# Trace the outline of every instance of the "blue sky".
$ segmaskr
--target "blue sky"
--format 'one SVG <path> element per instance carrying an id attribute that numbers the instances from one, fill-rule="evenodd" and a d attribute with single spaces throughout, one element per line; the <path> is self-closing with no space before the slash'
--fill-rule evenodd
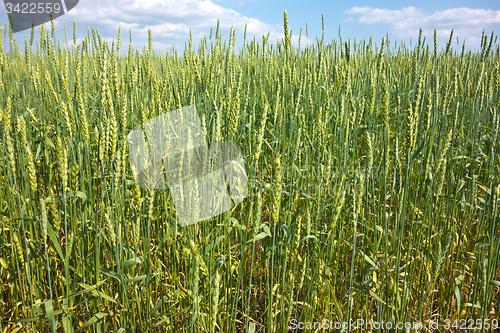
<path id="1" fill-rule="evenodd" d="M 409 47 L 411 37 L 414 46 L 418 38 L 419 29 L 422 28 L 427 41 L 432 45 L 433 31 L 437 28 L 440 47 L 444 47 L 449 37 L 450 31 L 454 28 L 454 46 L 461 50 L 464 38 L 468 49 L 479 49 L 483 28 L 490 36 L 492 31 L 500 32 L 500 1 L 431 1 L 425 0 L 417 2 L 393 1 L 364 1 L 346 2 L 310 0 L 306 1 L 260 0 L 153 0 L 145 1 L 131 0 L 81 0 L 75 8 L 55 21 L 56 35 L 64 42 L 64 23 L 68 30 L 68 40 L 72 41 L 72 26 L 75 19 L 77 23 L 77 35 L 80 40 L 87 31 L 87 27 L 94 27 L 98 29 L 102 37 L 110 42 L 117 39 L 118 27 L 122 27 L 122 50 L 128 50 L 129 36 L 128 30 L 132 28 L 133 40 L 133 47 L 140 48 L 147 43 L 148 28 L 152 30 L 154 49 L 168 51 L 175 43 L 176 49 L 182 50 L 191 28 L 195 46 L 203 36 L 209 36 L 212 27 L 214 31 L 219 18 L 223 39 L 229 39 L 229 28 L 234 27 L 236 31 L 237 48 L 242 45 L 244 28 L 247 23 L 247 40 L 255 36 L 262 41 L 262 35 L 269 32 L 272 43 L 283 36 L 283 12 L 287 8 L 289 24 L 293 34 L 292 42 L 297 46 L 299 31 L 303 29 L 302 45 L 313 42 L 322 35 L 321 18 L 323 13 L 325 18 L 325 43 L 337 38 L 340 24 L 343 39 L 369 39 L 371 35 L 379 46 L 381 39 L 388 34 L 391 41 L 391 46 L 400 45 L 402 40 Z M 24 38 L 29 38 L 30 30 L 19 32 L 14 35 L 20 46 L 24 46 Z M 4 22 L 8 21 L 5 7 L 1 6 L 0 19 Z M 309 41 L 305 39 L 306 29 L 308 23 Z M 458 36 L 460 45 L 456 46 Z M 50 22 L 45 26 L 50 29 Z M 37 39 L 39 35 L 37 27 Z"/>

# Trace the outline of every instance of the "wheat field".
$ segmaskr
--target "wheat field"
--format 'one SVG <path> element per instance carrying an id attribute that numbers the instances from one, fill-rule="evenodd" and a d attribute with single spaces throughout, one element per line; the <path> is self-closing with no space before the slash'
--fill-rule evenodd
<path id="1" fill-rule="evenodd" d="M 120 28 L 117 43 L 108 44 L 95 29 L 88 29 L 83 41 L 77 43 L 76 22 L 73 27 L 73 41 L 55 39 L 55 31 L 40 27 L 21 50 L 7 24 L 0 30 L 0 274 L 0 332 L 293 332 L 292 322 L 348 322 L 359 319 L 382 322 L 414 322 L 475 320 L 500 321 L 500 226 L 498 215 L 500 180 L 500 51 L 494 34 L 483 33 L 480 51 L 455 51 L 453 33 L 445 47 L 427 43 L 421 32 L 417 45 L 410 46 L 384 38 L 378 46 L 373 40 L 317 39 L 314 45 L 292 45 L 285 11 L 284 38 L 272 45 L 267 38 L 243 40 L 243 47 L 235 50 L 236 36 L 234 29 L 225 41 L 217 27 L 195 47 L 190 37 L 183 51 L 155 52 L 150 32 L 149 45 L 141 50 L 131 48 L 123 51 Z M 127 132 L 160 114 L 195 104 L 207 142 L 231 141 L 241 147 L 250 186 L 245 200 L 230 211 L 194 225 L 180 228 L 169 190 L 144 190 L 134 182 L 126 142 Z"/>

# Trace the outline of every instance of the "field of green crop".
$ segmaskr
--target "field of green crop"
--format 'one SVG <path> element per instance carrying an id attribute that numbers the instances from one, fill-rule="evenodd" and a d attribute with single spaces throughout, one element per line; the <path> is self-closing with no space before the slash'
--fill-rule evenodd
<path id="1" fill-rule="evenodd" d="M 0 332 L 288 332 L 293 322 L 347 322 L 359 319 L 376 322 L 420 322 L 488 319 L 490 324 L 500 321 L 500 225 L 499 221 L 500 147 L 500 50 L 492 35 L 483 34 L 480 51 L 455 51 L 453 35 L 445 47 L 426 42 L 421 33 L 416 46 L 398 45 L 385 38 L 377 45 L 373 40 L 317 39 L 315 45 L 292 46 L 285 13 L 284 39 L 271 45 L 266 37 L 248 40 L 236 51 L 234 29 L 226 42 L 217 29 L 195 47 L 189 38 L 183 52 L 155 53 L 150 35 L 148 48 L 123 50 L 119 31 L 117 43 L 109 45 L 94 28 L 77 44 L 75 24 L 72 41 L 57 39 L 42 26 L 21 49 L 6 24 L 0 31 L 0 266 Z M 209 220 L 180 228 L 169 190 L 141 190 L 133 180 L 126 137 L 131 129 L 162 113 L 195 104 L 208 142 L 227 141 L 237 144 L 243 153 L 250 186 L 246 199 L 234 209 Z"/>

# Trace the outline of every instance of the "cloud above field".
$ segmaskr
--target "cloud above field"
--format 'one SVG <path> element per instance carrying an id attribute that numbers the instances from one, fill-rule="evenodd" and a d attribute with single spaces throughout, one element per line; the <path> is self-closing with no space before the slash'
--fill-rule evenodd
<path id="1" fill-rule="evenodd" d="M 461 41 L 465 38 L 467 44 L 476 44 L 480 43 L 480 39 L 483 29 L 492 24 L 500 24 L 500 11 L 487 9 L 455 8 L 429 13 L 421 9 L 411 6 L 397 10 L 383 9 L 368 7 L 354 7 L 344 11 L 345 14 L 354 15 L 362 15 L 358 18 L 357 23 L 369 25 L 374 24 L 390 24 L 392 28 L 391 33 L 400 38 L 415 37 L 421 27 L 425 36 L 432 36 L 435 28 L 438 30 L 438 38 L 448 37 L 452 29 L 454 29 L 454 36 L 458 36 Z"/>
<path id="2" fill-rule="evenodd" d="M 247 24 L 247 40 L 256 37 L 262 41 L 262 35 L 270 34 L 270 42 L 274 43 L 279 38 L 283 38 L 283 28 L 279 25 L 272 25 L 255 18 L 247 17 L 236 11 L 219 5 L 209 0 L 149 0 L 145 1 L 131 0 L 106 0 L 102 1 L 94 0 L 81 0 L 76 8 L 55 22 L 58 29 L 65 23 L 69 29 L 74 19 L 76 19 L 78 27 L 98 27 L 99 31 L 103 37 L 116 38 L 119 25 L 122 29 L 122 44 L 128 43 L 128 32 L 131 28 L 135 46 L 139 44 L 147 44 L 148 28 L 152 31 L 154 46 L 165 50 L 174 44 L 184 48 L 184 43 L 188 38 L 191 30 L 195 46 L 203 36 L 209 37 L 211 27 L 214 37 L 218 19 L 223 40 L 228 40 L 231 27 L 236 30 L 237 40 L 242 40 L 245 27 Z M 298 44 L 298 35 L 293 34 L 292 43 Z M 306 42 L 302 36 L 302 43 Z"/>

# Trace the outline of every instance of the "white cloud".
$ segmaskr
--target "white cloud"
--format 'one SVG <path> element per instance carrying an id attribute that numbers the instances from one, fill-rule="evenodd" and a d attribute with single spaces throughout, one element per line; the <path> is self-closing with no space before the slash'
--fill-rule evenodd
<path id="1" fill-rule="evenodd" d="M 438 38 L 448 38 L 453 28 L 454 30 L 454 36 L 458 36 L 461 40 L 466 39 L 466 44 L 479 44 L 482 31 L 490 25 L 496 24 L 500 24 L 500 11 L 487 9 L 456 8 L 440 11 L 435 11 L 431 14 L 413 6 L 395 10 L 383 9 L 367 7 L 354 7 L 345 11 L 346 14 L 357 14 L 362 16 L 356 22 L 363 24 L 389 24 L 393 27 L 391 33 L 400 38 L 405 38 L 418 36 L 419 29 L 422 28 L 424 36 L 432 36 L 435 28 L 438 30 Z"/>
<path id="2" fill-rule="evenodd" d="M 148 29 L 151 29 L 153 40 L 160 47 L 176 44 L 183 48 L 191 30 L 193 38 L 193 44 L 197 45 L 203 36 L 209 37 L 211 27 L 214 37 L 218 19 L 223 40 L 228 40 L 231 26 L 236 30 L 237 42 L 242 40 L 246 23 L 247 25 L 247 41 L 255 36 L 260 42 L 263 35 L 270 33 L 270 43 L 275 43 L 278 38 L 283 38 L 283 28 L 279 26 L 274 26 L 255 18 L 249 18 L 231 9 L 223 7 L 209 0 L 149 0 L 145 1 L 131 0 L 106 0 L 102 1 L 94 0 L 81 0 L 75 8 L 55 21 L 57 31 L 61 31 L 64 24 L 68 26 L 68 35 L 72 36 L 72 25 L 74 18 L 77 23 L 78 37 L 87 32 L 87 26 L 96 27 L 103 38 L 117 38 L 118 27 L 121 26 L 122 32 L 122 44 L 128 50 L 129 28 L 132 31 L 134 46 L 147 44 L 148 34 Z M 297 45 L 298 35 L 294 34 L 292 42 Z M 300 43 L 306 44 L 306 39 L 304 35 Z"/>

